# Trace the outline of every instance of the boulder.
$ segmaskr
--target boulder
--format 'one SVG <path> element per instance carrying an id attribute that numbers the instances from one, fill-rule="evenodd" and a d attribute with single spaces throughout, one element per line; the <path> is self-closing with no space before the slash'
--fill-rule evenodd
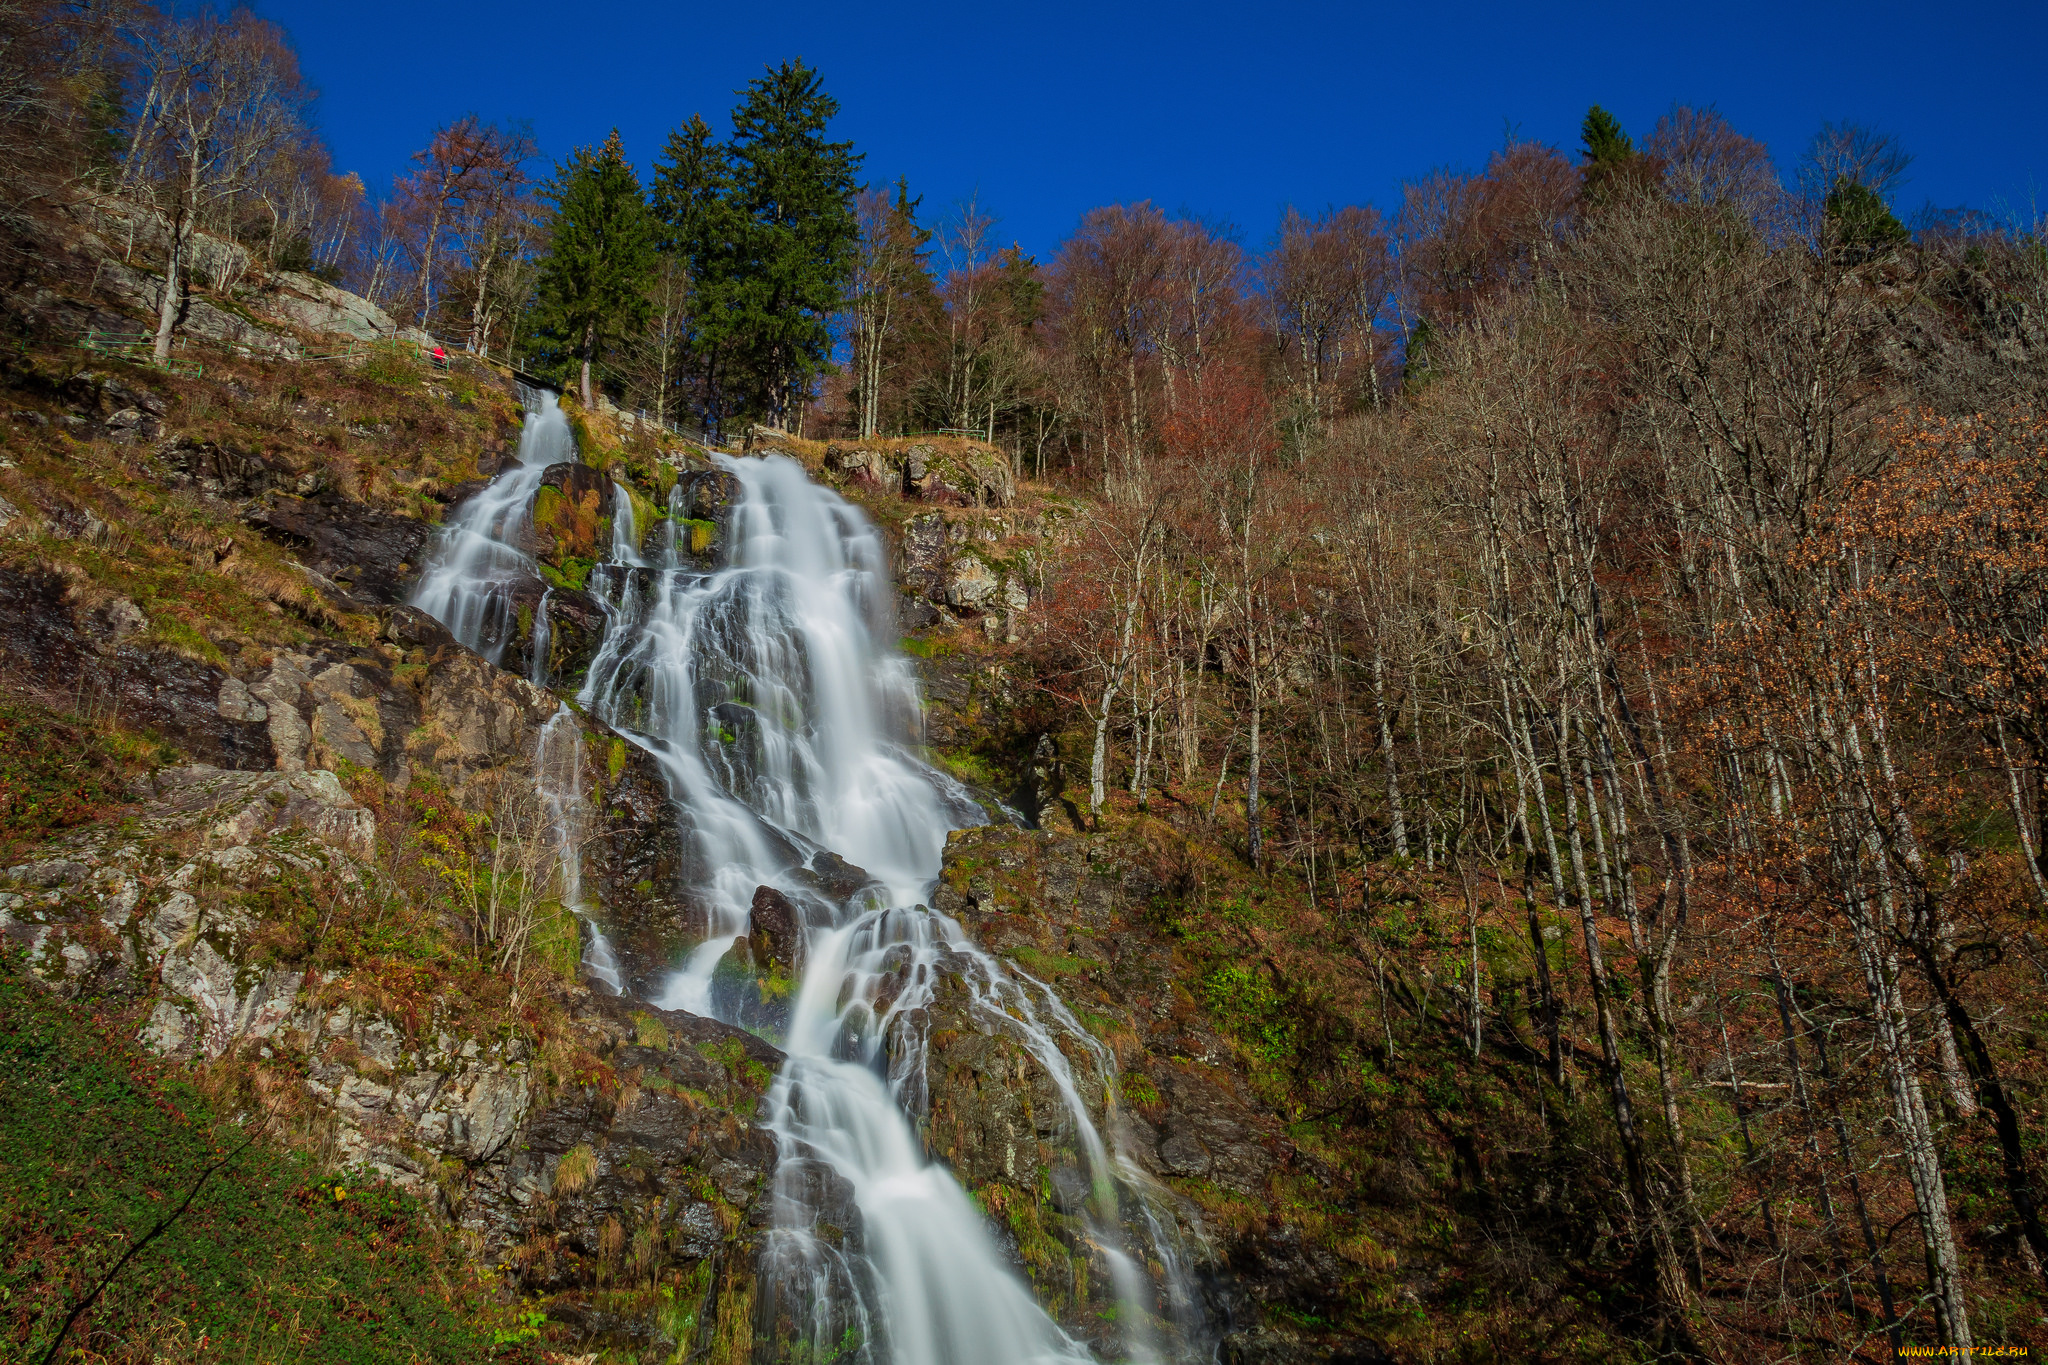
<path id="1" fill-rule="evenodd" d="M 800 974 L 806 959 L 803 915 L 787 896 L 772 886 L 760 885 L 754 893 L 750 910 L 748 940 L 755 962 L 763 964 L 773 964 L 792 977 Z"/>
<path id="2" fill-rule="evenodd" d="M 357 609 L 368 606 L 396 606 L 410 591 L 431 550 L 435 528 L 418 519 L 393 515 L 327 491 L 308 496 L 298 493 L 296 476 L 287 487 L 273 479 L 257 501 L 242 512 L 243 522 L 274 541 L 292 548 L 305 566 L 342 590 Z M 239 465 L 235 474 L 253 488 L 259 476 Z"/>
<path id="3" fill-rule="evenodd" d="M 393 337 L 399 327 L 386 312 L 368 300 L 307 274 L 282 270 L 271 278 L 271 287 L 258 300 L 258 307 L 290 324 L 310 332 L 342 335 L 364 341 Z"/>
<path id="4" fill-rule="evenodd" d="M 732 511 L 742 496 L 743 490 L 736 476 L 721 468 L 688 472 L 680 478 L 673 505 L 678 509 L 674 532 L 679 553 L 706 569 L 717 566 L 729 541 Z"/>
<path id="5" fill-rule="evenodd" d="M 978 612 L 985 610 L 996 602 L 1001 586 L 998 576 L 978 556 L 963 554 L 953 559 L 947 570 L 943 594 L 945 604 L 955 608 Z"/>
<path id="6" fill-rule="evenodd" d="M 750 937 L 739 936 L 714 967 L 709 993 L 714 1013 L 749 1030 L 779 1038 L 786 1029 L 797 980 L 779 963 L 756 957 Z"/>

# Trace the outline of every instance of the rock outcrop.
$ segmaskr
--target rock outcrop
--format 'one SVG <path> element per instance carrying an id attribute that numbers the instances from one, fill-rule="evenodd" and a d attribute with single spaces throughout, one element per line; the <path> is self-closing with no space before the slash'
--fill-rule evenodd
<path id="1" fill-rule="evenodd" d="M 1298 1148 L 1253 1090 L 1236 1049 L 1215 1032 L 1183 988 L 1172 942 L 1149 927 L 1150 907 L 1165 888 L 1143 862 L 1097 838 L 989 826 L 952 833 L 934 907 L 961 920 L 987 952 L 1054 986 L 1077 1017 L 1114 1046 L 1086 1047 L 1071 1036 L 1061 1044 L 1083 1103 L 1112 1150 L 1144 1174 L 1120 1191 L 1126 1218 L 1140 1205 L 1176 1225 L 1189 1282 L 1206 1302 L 1209 1319 L 1227 1329 L 1217 1349 L 1224 1360 L 1283 1361 L 1379 1358 L 1372 1342 L 1330 1345 L 1304 1338 L 1267 1311 L 1277 1305 L 1302 1318 L 1332 1317 L 1361 1267 L 1283 1214 L 1328 1176 L 1316 1159 Z M 929 1039 L 927 1144 L 992 1208 L 1004 1209 L 1018 1266 L 1075 1332 L 1088 1333 L 1092 1318 L 1111 1309 L 1087 1223 L 1086 1163 L 1065 1105 L 1042 1060 L 981 1003 L 970 961 L 950 961 L 923 1026 Z M 1169 1322 L 1171 1304 L 1154 1307 Z"/>
<path id="2" fill-rule="evenodd" d="M 926 513 L 906 519 L 897 538 L 897 581 L 903 600 L 900 616 L 911 630 L 973 620 L 992 642 L 1017 643 L 1047 539 L 1057 527 L 1042 514 L 989 512 L 985 513 Z"/>
<path id="3" fill-rule="evenodd" d="M 985 508 L 1007 508 L 1015 499 L 1015 482 L 1006 453 L 992 446 L 954 439 L 941 442 L 829 443 L 822 458 L 826 472 L 837 478 L 895 492 L 918 501 Z"/>
<path id="4" fill-rule="evenodd" d="M 96 825 L 53 840 L 35 858 L 0 871 L 0 936 L 24 951 L 31 970 L 63 992 L 142 998 L 144 1042 L 169 1057 L 240 1057 L 267 1077 L 273 1103 L 310 1112 L 337 1164 L 372 1172 L 428 1200 L 476 1237 L 478 1248 L 586 1346 L 696 1350 L 749 1343 L 761 1236 L 769 1222 L 776 1144 L 755 1122 L 781 1056 L 760 1038 L 723 1024 L 578 990 L 547 1057 L 521 1032 L 470 1034 L 377 1008 L 334 971 L 314 972 L 278 955 L 268 906 L 365 890 L 376 822 L 329 771 L 253 772 L 189 766 L 159 771 L 138 793 L 137 813 L 118 826 Z M 666 1312 L 673 1300 L 619 1290 L 658 1282 L 696 1285 L 688 1314 Z"/>

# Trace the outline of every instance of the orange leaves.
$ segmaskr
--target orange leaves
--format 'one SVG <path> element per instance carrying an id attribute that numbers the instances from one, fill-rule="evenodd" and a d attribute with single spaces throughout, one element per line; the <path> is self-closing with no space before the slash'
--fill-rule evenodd
<path id="1" fill-rule="evenodd" d="M 1888 424 L 1893 457 L 1881 471 L 1849 488 L 1825 533 L 1814 537 L 1805 557 L 1808 565 L 1840 564 L 1848 583 L 1847 597 L 1887 621 L 1892 664 L 1923 673 L 1923 685 L 1947 704 L 2007 717 L 2048 713 L 2048 539 L 2040 530 L 2048 501 L 2048 421 L 2033 413 L 2011 412 L 1952 418 L 1897 413 Z"/>

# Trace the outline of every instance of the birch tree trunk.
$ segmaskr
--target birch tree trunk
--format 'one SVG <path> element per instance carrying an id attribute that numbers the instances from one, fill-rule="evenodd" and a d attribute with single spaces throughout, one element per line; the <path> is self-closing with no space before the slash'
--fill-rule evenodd
<path id="1" fill-rule="evenodd" d="M 188 234 L 186 225 L 189 217 L 181 209 L 172 216 L 168 230 L 169 243 L 166 261 L 164 283 L 159 303 L 157 327 L 153 347 L 153 360 L 158 367 L 165 367 L 169 364 L 174 331 L 182 299 L 183 254 Z"/>

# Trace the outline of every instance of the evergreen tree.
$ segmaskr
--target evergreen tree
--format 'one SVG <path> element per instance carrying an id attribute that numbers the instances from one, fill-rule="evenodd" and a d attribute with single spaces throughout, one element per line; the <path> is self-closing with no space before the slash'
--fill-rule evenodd
<path id="1" fill-rule="evenodd" d="M 725 279 L 704 282 L 724 308 L 704 327 L 706 344 L 731 346 L 732 379 L 747 384 L 749 402 L 773 422 L 784 423 L 831 350 L 830 321 L 842 305 L 858 231 L 852 203 L 860 157 L 849 142 L 826 142 L 825 125 L 838 111 L 838 102 L 823 91 L 821 78 L 799 61 L 790 61 L 750 83 L 733 115 L 734 134 L 726 153 L 731 174 L 732 247 Z"/>
<path id="2" fill-rule="evenodd" d="M 731 203 L 732 175 L 727 153 L 701 115 L 696 115 L 669 135 L 662 157 L 655 163 L 651 199 L 658 230 L 658 249 L 680 263 L 688 273 L 692 298 L 691 315 L 685 347 L 686 383 L 693 394 L 700 420 L 706 431 L 718 430 L 729 408 L 726 383 L 733 347 L 729 329 L 705 324 L 725 315 L 738 273 L 733 250 L 737 224 Z"/>
<path id="3" fill-rule="evenodd" d="M 1615 118 L 1601 107 L 1597 105 L 1591 107 L 1582 123 L 1583 196 L 1587 203 L 1597 205 L 1609 200 L 1618 184 L 1639 179 L 1644 169 L 1630 138 Z"/>
<path id="4" fill-rule="evenodd" d="M 580 361 L 581 394 L 586 407 L 592 403 L 590 370 L 598 352 L 643 324 L 649 308 L 644 286 L 654 263 L 655 227 L 632 167 L 626 162 L 616 129 L 597 152 L 581 148 L 562 164 L 545 194 L 555 209 L 550 250 L 542 262 L 537 289 L 539 323 L 563 362 Z"/>
<path id="5" fill-rule="evenodd" d="M 1895 216 L 1878 193 L 1864 183 L 1844 175 L 1837 178 L 1824 201 L 1824 212 L 1835 248 L 1857 261 L 1891 252 L 1911 239 L 1911 233 Z"/>
<path id="6" fill-rule="evenodd" d="M 1590 108 L 1582 123 L 1583 160 L 1591 166 L 1617 166 L 1625 163 L 1636 155 L 1632 141 L 1615 118 L 1601 107 L 1597 105 Z"/>
<path id="7" fill-rule="evenodd" d="M 1411 396 L 1418 394 L 1436 378 L 1431 363 L 1431 352 L 1438 342 L 1436 331 L 1427 316 L 1418 317 L 1406 340 L 1403 359 L 1402 381 L 1404 391 Z"/>

